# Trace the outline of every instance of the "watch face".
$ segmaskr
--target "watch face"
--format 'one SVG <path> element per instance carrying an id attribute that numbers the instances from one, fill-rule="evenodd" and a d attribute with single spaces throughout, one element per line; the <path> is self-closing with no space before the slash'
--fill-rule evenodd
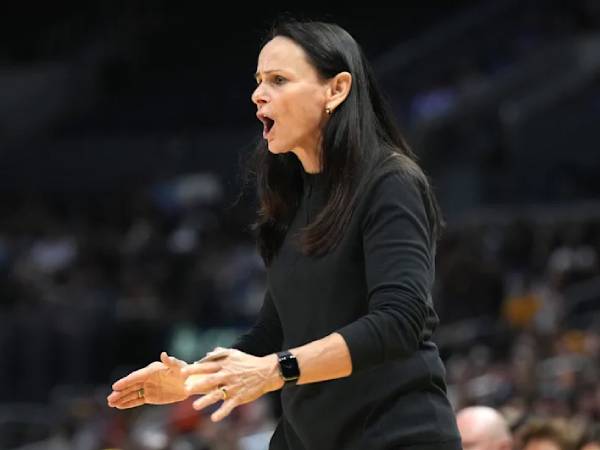
<path id="1" fill-rule="evenodd" d="M 281 374 L 285 381 L 295 380 L 299 378 L 299 370 L 298 366 L 297 361 L 293 355 L 288 354 L 286 355 L 280 355 L 279 361 Z"/>
<path id="2" fill-rule="evenodd" d="M 288 359 L 284 359 L 281 364 L 285 370 L 291 370 L 295 367 L 294 366 L 293 362 Z"/>

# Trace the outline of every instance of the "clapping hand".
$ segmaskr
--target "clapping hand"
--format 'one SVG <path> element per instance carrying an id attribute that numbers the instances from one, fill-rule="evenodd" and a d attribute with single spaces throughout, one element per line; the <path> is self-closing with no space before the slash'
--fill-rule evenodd
<path id="1" fill-rule="evenodd" d="M 185 384 L 189 395 L 205 394 L 194 402 L 193 407 L 198 410 L 205 408 L 223 399 L 223 403 L 218 410 L 211 415 L 212 421 L 218 421 L 228 416 L 235 407 L 255 400 L 268 392 L 278 389 L 283 385 L 283 381 L 279 375 L 277 358 L 275 354 L 262 357 L 250 355 L 235 349 L 229 349 L 218 347 L 201 360 L 193 364 L 187 365 L 181 369 L 182 373 L 189 377 Z"/>
<path id="2" fill-rule="evenodd" d="M 176 358 L 169 356 L 165 351 L 160 354 L 160 361 L 156 361 L 141 369 L 135 371 L 115 382 L 112 386 L 113 392 L 107 397 L 108 405 L 120 409 L 132 408 L 145 404 L 166 404 L 180 401 L 188 398 L 189 394 L 184 385 L 188 375 L 181 372 L 189 364 Z"/>

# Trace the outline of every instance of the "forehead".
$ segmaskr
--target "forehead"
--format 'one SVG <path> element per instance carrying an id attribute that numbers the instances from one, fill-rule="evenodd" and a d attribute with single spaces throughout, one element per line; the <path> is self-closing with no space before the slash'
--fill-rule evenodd
<path id="1" fill-rule="evenodd" d="M 309 62 L 305 52 L 300 46 L 290 39 L 282 36 L 277 36 L 267 43 L 262 49 L 258 57 L 257 72 L 273 70 L 290 70 L 302 73 L 315 70 Z"/>

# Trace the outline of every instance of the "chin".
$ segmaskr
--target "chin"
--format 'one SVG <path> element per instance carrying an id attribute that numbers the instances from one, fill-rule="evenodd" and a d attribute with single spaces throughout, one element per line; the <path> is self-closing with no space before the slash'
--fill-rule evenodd
<path id="1" fill-rule="evenodd" d="M 291 150 L 288 148 L 282 148 L 281 146 L 275 145 L 270 142 L 267 145 L 268 151 L 274 154 L 280 154 L 289 152 Z"/>

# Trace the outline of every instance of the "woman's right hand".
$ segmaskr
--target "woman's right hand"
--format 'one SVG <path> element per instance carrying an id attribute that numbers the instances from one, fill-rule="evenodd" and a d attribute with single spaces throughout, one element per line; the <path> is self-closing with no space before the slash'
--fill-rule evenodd
<path id="1" fill-rule="evenodd" d="M 112 386 L 113 392 L 107 397 L 108 405 L 120 409 L 125 409 L 140 406 L 144 404 L 165 404 L 185 400 L 189 395 L 186 390 L 185 383 L 187 376 L 181 373 L 181 369 L 187 366 L 187 363 L 170 356 L 166 352 L 162 352 L 160 357 L 161 361 L 156 361 L 141 369 L 135 371 L 115 382 Z"/>

